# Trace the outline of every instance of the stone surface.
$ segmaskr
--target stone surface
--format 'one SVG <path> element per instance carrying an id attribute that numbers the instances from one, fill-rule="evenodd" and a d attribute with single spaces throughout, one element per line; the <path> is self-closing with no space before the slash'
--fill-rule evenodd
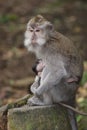
<path id="1" fill-rule="evenodd" d="M 16 108 L 9 110 L 8 115 L 8 130 L 71 130 L 71 125 L 70 127 L 69 119 L 67 113 L 67 112 L 64 108 L 57 105 L 49 106 L 36 106 L 30 107 L 26 105 L 26 106 L 20 108 Z"/>

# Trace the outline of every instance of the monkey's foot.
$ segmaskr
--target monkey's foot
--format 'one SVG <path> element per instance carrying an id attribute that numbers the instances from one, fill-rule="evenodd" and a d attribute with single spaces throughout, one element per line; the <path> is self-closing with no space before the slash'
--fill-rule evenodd
<path id="1" fill-rule="evenodd" d="M 34 96 L 33 97 L 28 99 L 27 104 L 30 106 L 43 105 L 45 104 L 38 98 Z"/>
<path id="2" fill-rule="evenodd" d="M 27 102 L 28 106 L 36 106 L 30 101 Z"/>
<path id="3" fill-rule="evenodd" d="M 32 97 L 27 100 L 27 104 L 30 106 L 34 106 L 33 97 Z"/>

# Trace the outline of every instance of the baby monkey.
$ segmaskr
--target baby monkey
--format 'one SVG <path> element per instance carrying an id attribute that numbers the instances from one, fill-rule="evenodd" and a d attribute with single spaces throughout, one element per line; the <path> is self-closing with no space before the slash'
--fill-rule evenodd
<path id="1" fill-rule="evenodd" d="M 41 75 L 42 72 L 44 67 L 45 67 L 45 65 L 42 61 L 41 59 L 38 59 L 35 63 L 33 67 L 32 68 L 33 72 L 36 74 L 35 81 L 36 82 L 38 82 L 38 87 L 40 85 Z M 32 93 L 34 94 L 36 89 L 38 88 L 34 85 L 32 85 L 31 88 L 30 88 Z M 32 103 L 32 105 L 33 105 L 33 104 Z M 34 103 L 34 105 L 35 105 L 35 104 Z"/>
<path id="2" fill-rule="evenodd" d="M 44 95 L 40 95 L 39 97 L 35 96 L 35 94 L 36 91 L 40 84 L 41 80 L 41 75 L 43 70 L 45 66 L 45 65 L 41 59 L 38 59 L 35 64 L 32 68 L 32 69 L 35 73 L 36 74 L 35 81 L 31 86 L 30 91 L 31 89 L 31 91 L 34 95 L 33 97 L 28 100 L 28 104 L 31 106 L 32 105 L 45 105 L 50 104 L 50 102 L 48 101 L 46 101 L 48 98 L 50 99 L 50 94 L 48 94 L 48 93 Z M 46 97 L 46 99 L 45 101 L 44 97 L 45 95 Z M 52 104 L 53 103 L 51 103 L 51 104 Z"/>

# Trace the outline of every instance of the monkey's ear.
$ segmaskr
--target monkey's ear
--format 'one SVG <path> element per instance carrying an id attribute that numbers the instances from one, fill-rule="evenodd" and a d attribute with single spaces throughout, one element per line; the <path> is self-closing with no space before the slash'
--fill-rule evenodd
<path id="1" fill-rule="evenodd" d="M 53 24 L 49 23 L 51 22 L 48 22 L 46 27 L 47 29 L 47 30 L 51 31 L 52 30 L 53 32 L 54 28 Z"/>

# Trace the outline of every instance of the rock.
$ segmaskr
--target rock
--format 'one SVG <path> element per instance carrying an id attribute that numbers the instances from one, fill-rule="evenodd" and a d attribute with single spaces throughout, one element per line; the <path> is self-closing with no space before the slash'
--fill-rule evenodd
<path id="1" fill-rule="evenodd" d="M 0 130 L 7 130 L 7 126 L 8 118 L 7 117 L 9 108 L 10 109 L 17 108 L 23 106 L 27 103 L 27 99 L 31 96 L 29 94 L 27 95 L 22 98 L 21 98 L 15 102 L 14 103 L 10 103 L 1 107 L 0 108 Z"/>
<path id="2" fill-rule="evenodd" d="M 71 130 L 71 126 L 70 125 L 68 116 L 67 111 L 67 110 L 63 109 L 65 108 L 58 106 L 60 105 L 44 106 L 36 106 L 30 107 L 26 105 L 24 107 L 11 109 L 8 112 L 8 130 Z"/>

